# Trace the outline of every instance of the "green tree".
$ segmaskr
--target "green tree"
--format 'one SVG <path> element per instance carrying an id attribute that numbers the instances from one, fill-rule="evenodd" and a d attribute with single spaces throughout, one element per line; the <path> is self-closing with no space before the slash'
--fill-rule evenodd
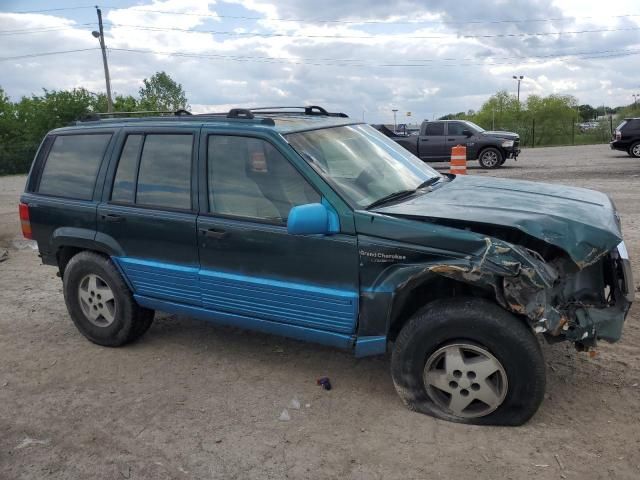
<path id="1" fill-rule="evenodd" d="M 95 96 L 85 89 L 80 88 L 67 91 L 53 91 L 43 90 L 43 95 L 38 96 L 24 97 L 16 103 L 11 104 L 3 93 L 0 102 L 0 109 L 6 124 L 0 127 L 4 133 L 1 139 L 0 174 L 19 173 L 27 171 L 41 140 L 48 131 L 68 124 L 79 119 L 93 111 Z"/>
<path id="2" fill-rule="evenodd" d="M 113 108 L 115 112 L 134 112 L 141 109 L 140 108 L 138 99 L 130 95 L 116 95 L 113 101 Z M 100 93 L 95 96 L 93 104 L 93 111 L 103 113 L 107 112 L 107 99 L 106 94 Z"/>
<path id="3" fill-rule="evenodd" d="M 594 120 L 597 116 L 597 110 L 589 104 L 578 105 L 578 109 L 581 121 L 590 121 Z"/>
<path id="4" fill-rule="evenodd" d="M 546 97 L 542 97 L 535 95 L 531 95 L 527 98 L 526 107 L 529 118 L 535 119 L 536 130 L 535 133 L 535 145 L 547 145 L 570 144 L 575 138 L 575 124 L 578 120 L 577 103 L 577 99 L 570 95 L 558 95 L 554 94 Z"/>
<path id="5" fill-rule="evenodd" d="M 140 88 L 139 92 L 140 98 L 139 107 L 144 110 L 165 111 L 175 111 L 181 109 L 189 109 L 187 98 L 181 84 L 174 81 L 169 75 L 162 71 L 155 74 L 149 79 L 143 79 L 144 86 Z"/>
<path id="6" fill-rule="evenodd" d="M 443 116 L 438 119 L 440 120 L 454 120 L 467 119 L 468 115 L 463 112 L 459 112 L 457 113 L 451 113 Z"/>

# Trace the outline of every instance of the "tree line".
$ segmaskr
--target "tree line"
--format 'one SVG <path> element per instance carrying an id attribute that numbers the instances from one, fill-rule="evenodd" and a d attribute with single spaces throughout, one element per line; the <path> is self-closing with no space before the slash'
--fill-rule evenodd
<path id="1" fill-rule="evenodd" d="M 52 129 L 62 127 L 95 113 L 107 111 L 107 98 L 105 93 L 94 93 L 82 88 L 67 90 L 51 91 L 44 89 L 42 94 L 23 97 L 16 102 L 12 102 L 0 85 L 0 175 L 27 172 L 39 145 L 45 134 Z M 137 97 L 130 95 L 116 95 L 113 100 L 113 110 L 117 112 L 140 111 L 173 111 L 190 108 L 186 95 L 181 85 L 164 72 L 159 72 L 144 80 Z"/>
<path id="2" fill-rule="evenodd" d="M 575 144 L 602 143 L 609 140 L 612 128 L 615 128 L 614 119 L 640 116 L 640 108 L 635 104 L 622 107 L 597 109 L 587 104 L 580 105 L 574 96 L 553 94 L 545 97 L 531 94 L 526 100 L 519 102 L 516 96 L 505 91 L 500 91 L 488 99 L 478 111 L 459 112 L 442 116 L 441 120 L 454 119 L 470 120 L 488 130 L 502 130 L 513 131 L 520 134 L 522 146 L 570 145 Z M 587 126 L 583 122 L 593 122 Z"/>

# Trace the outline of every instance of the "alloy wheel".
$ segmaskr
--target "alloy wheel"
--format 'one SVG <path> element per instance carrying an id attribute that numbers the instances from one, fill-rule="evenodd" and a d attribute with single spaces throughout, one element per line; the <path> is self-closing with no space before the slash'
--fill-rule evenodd
<path id="1" fill-rule="evenodd" d="M 490 352 L 483 348 L 475 345 L 463 343 L 457 343 L 441 347 L 429 357 L 425 365 L 423 376 L 424 384 L 429 398 L 440 408 L 444 411 L 461 418 L 475 418 L 485 416 L 496 410 L 504 401 L 508 388 L 507 375 L 502 365 Z"/>
<path id="2" fill-rule="evenodd" d="M 108 284 L 100 277 L 94 274 L 88 274 L 79 282 L 78 292 L 79 302 L 82 310 L 88 320 L 94 325 L 100 327 L 106 327 L 112 324 L 115 320 L 116 308 L 115 298 L 113 292 Z"/>

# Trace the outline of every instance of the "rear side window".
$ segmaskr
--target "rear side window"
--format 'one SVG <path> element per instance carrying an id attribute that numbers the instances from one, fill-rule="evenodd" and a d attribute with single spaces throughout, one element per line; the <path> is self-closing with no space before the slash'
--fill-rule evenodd
<path id="1" fill-rule="evenodd" d="M 444 123 L 440 122 L 438 123 L 428 123 L 426 127 L 425 135 L 430 136 L 443 136 L 444 134 Z"/>
<path id="2" fill-rule="evenodd" d="M 62 135 L 56 137 L 45 163 L 41 176 L 38 191 L 39 193 L 77 199 L 88 200 L 92 199 L 97 174 L 112 134 L 79 134 L 77 135 Z"/>
<path id="3" fill-rule="evenodd" d="M 180 209 L 191 209 L 191 165 L 193 138 L 192 134 L 150 134 L 145 137 L 139 168 L 136 197 L 136 203 L 141 205 L 165 207 Z"/>

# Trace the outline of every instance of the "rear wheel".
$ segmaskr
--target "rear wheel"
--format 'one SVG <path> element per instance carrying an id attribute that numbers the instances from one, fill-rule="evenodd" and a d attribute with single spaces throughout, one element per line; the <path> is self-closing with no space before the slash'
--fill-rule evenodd
<path id="1" fill-rule="evenodd" d="M 633 143 L 629 149 L 629 155 L 632 157 L 636 158 L 640 158 L 640 141 Z"/>
<path id="2" fill-rule="evenodd" d="M 545 385 L 545 365 L 537 339 L 529 327 L 520 320 L 497 305 L 482 299 L 463 298 L 437 301 L 430 304 L 413 316 L 403 328 L 397 339 L 392 356 L 392 377 L 398 394 L 410 409 L 447 420 L 464 423 L 500 425 L 519 425 L 527 421 L 537 410 L 543 398 Z"/>
<path id="3" fill-rule="evenodd" d="M 107 258 L 94 252 L 84 251 L 71 258 L 64 271 L 63 286 L 65 300 L 70 316 L 80 332 L 91 341 L 99 345 L 115 347 L 134 341 L 143 335 L 152 324 L 154 311 L 138 306 L 124 281 L 111 261 Z"/>
<path id="4" fill-rule="evenodd" d="M 501 151 L 495 148 L 487 148 L 481 151 L 478 158 L 480 165 L 484 168 L 489 169 L 493 169 L 498 168 L 505 162 L 504 157 Z"/>

